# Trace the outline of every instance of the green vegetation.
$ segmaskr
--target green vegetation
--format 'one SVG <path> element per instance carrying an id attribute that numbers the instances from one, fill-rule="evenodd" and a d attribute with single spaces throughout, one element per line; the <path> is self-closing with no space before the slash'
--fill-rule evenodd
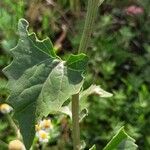
<path id="1" fill-rule="evenodd" d="M 138 1 L 112 1 L 108 0 L 103 3 L 99 9 L 94 29 L 87 52 L 89 58 L 87 70 L 85 75 L 85 80 L 82 91 L 80 96 L 81 100 L 80 109 L 80 118 L 82 121 L 80 124 L 81 140 L 84 140 L 82 146 L 85 149 L 111 149 L 114 145 L 110 144 L 120 136 L 124 140 L 122 141 L 120 137 L 117 142 L 119 144 L 118 149 L 123 145 L 126 150 L 125 144 L 134 145 L 131 150 L 135 147 L 135 140 L 139 150 L 149 150 L 150 144 L 150 114 L 150 86 L 150 58 L 150 28 L 149 30 L 150 23 L 149 16 L 150 4 L 149 0 Z M 17 31 L 19 18 L 25 18 L 30 24 L 29 29 L 29 33 L 35 32 L 39 40 L 48 36 L 54 44 L 54 48 L 49 40 L 44 41 L 51 51 L 51 53 L 39 51 L 39 48 L 43 46 L 39 41 L 35 42 L 35 37 L 30 34 L 33 43 L 38 45 L 31 50 L 38 54 L 40 60 L 50 58 L 49 62 L 44 63 L 49 66 L 56 59 L 56 63 L 64 62 L 62 60 L 66 60 L 65 68 L 71 68 L 72 72 L 70 72 L 71 76 L 64 78 L 75 77 L 81 82 L 78 86 L 67 82 L 69 91 L 65 89 L 66 93 L 61 101 L 62 109 L 55 115 L 49 115 L 52 121 L 53 129 L 51 132 L 49 141 L 47 145 L 43 145 L 39 143 L 37 137 L 34 140 L 34 145 L 33 149 L 60 149 L 64 146 L 64 149 L 72 149 L 72 139 L 70 130 L 72 126 L 71 120 L 66 114 L 72 117 L 70 113 L 71 109 L 70 100 L 66 101 L 75 92 L 71 93 L 73 88 L 77 92 L 80 88 L 82 83 L 82 76 L 81 75 L 85 68 L 86 64 L 86 57 L 84 54 L 74 55 L 70 54 L 77 52 L 80 42 L 84 25 L 85 15 L 87 7 L 87 2 L 83 0 L 79 1 L 73 0 L 59 0 L 55 1 L 47 0 L 31 1 L 19 0 L 14 2 L 9 0 L 3 0 L 0 4 L 0 69 L 0 102 L 2 105 L 11 92 L 7 87 L 7 79 L 1 70 L 5 67 L 13 60 L 9 50 L 16 45 L 20 37 Z M 9 116 L 0 112 L 0 148 L 5 150 L 11 140 L 14 140 L 16 136 L 15 127 Z M 11 73 L 14 78 L 12 82 L 14 93 L 8 99 L 11 105 L 16 109 L 18 114 L 21 108 L 17 102 L 18 84 L 22 87 L 18 90 L 24 90 L 28 84 L 29 80 L 25 77 L 26 80 L 20 79 L 16 81 L 23 67 L 15 66 Z M 114 94 L 113 97 L 105 99 L 97 92 L 93 92 L 94 85 L 91 87 L 92 84 L 101 85 L 102 88 Z M 26 52 L 22 51 L 19 56 L 19 63 L 29 68 L 32 66 L 35 58 L 34 56 L 30 57 L 30 63 L 24 57 Z M 44 108 L 39 98 L 39 102 L 38 117 L 42 108 L 44 111 L 44 115 L 49 113 L 49 104 Z M 15 49 L 28 49 L 24 43 L 20 43 Z M 47 78 L 53 69 L 43 73 L 43 81 Z M 28 122 L 22 127 L 30 126 L 30 121 L 26 118 L 21 118 L 20 122 L 24 119 Z M 43 91 L 53 95 L 56 93 L 51 91 L 55 88 Z M 24 42 L 28 42 L 30 36 L 26 35 L 26 37 L 22 37 Z M 24 29 L 19 33 L 27 34 Z M 105 93 L 108 98 L 110 93 Z M 121 128 L 124 125 L 125 131 Z M 31 115 L 29 119 L 33 121 Z M 110 146 L 106 146 L 109 141 Z M 40 90 L 34 90 L 39 93 Z M 33 72 L 32 68 L 29 73 Z M 64 112 L 63 116 L 60 112 Z M 40 68 L 46 71 L 43 67 Z M 22 30 L 21 22 L 20 27 Z M 61 56 L 61 59 L 57 55 Z M 39 71 L 39 75 L 42 76 Z M 31 97 L 29 93 L 27 95 Z M 77 62 L 73 60 L 78 60 Z"/>

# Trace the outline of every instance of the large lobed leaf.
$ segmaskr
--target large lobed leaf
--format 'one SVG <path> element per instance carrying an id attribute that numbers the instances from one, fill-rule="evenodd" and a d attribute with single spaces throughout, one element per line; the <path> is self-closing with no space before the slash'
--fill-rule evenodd
<path id="1" fill-rule="evenodd" d="M 135 150 L 137 149 L 137 145 L 135 144 L 135 140 L 128 135 L 124 130 L 124 127 L 123 127 L 121 128 L 120 128 L 118 132 L 106 146 L 103 150 Z"/>
<path id="2" fill-rule="evenodd" d="M 29 34 L 27 30 L 28 24 L 27 20 L 21 19 L 18 24 L 18 30 L 20 38 L 17 45 L 11 52 L 13 56 L 13 60 L 11 64 L 4 69 L 4 74 L 8 77 L 9 81 L 9 86 L 11 90 L 11 93 L 6 102 L 11 105 L 15 109 L 14 117 L 18 122 L 25 146 L 28 150 L 31 147 L 35 133 L 35 123 L 39 120 L 46 116 L 50 113 L 55 113 L 61 108 L 63 104 L 70 96 L 79 92 L 81 87 L 83 83 L 83 79 L 82 74 L 86 66 L 81 64 L 87 64 L 87 57 L 83 54 L 75 55 L 71 55 L 68 61 L 63 61 L 58 57 L 56 55 L 53 49 L 53 46 L 51 42 L 48 38 L 42 41 L 39 41 L 34 33 Z"/>

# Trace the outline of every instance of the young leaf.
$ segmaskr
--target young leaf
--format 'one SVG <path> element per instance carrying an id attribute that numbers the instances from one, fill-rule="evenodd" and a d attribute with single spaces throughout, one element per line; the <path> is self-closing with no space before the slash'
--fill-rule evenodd
<path id="1" fill-rule="evenodd" d="M 100 86 L 96 85 L 91 85 L 90 87 L 82 92 L 80 96 L 82 98 L 87 98 L 89 95 L 94 94 L 98 95 L 99 96 L 104 98 L 111 97 L 112 97 L 112 94 L 102 89 Z"/>
<path id="2" fill-rule="evenodd" d="M 91 85 L 89 88 L 81 92 L 80 93 L 80 120 L 81 122 L 83 118 L 87 116 L 88 113 L 88 109 L 87 109 L 89 105 L 86 100 L 87 100 L 87 97 L 93 94 L 95 94 L 99 96 L 99 97 L 108 98 L 106 97 L 111 97 L 112 95 L 112 94 L 102 89 L 100 86 L 96 85 Z M 63 106 L 59 111 L 62 113 L 66 114 L 67 115 L 71 118 L 72 118 L 71 105 L 71 101 L 67 106 Z M 81 54 L 80 53 L 80 57 L 81 55 L 83 56 L 85 55 Z M 75 65 L 75 60 L 74 63 Z M 75 57 L 74 55 L 73 57 Z M 78 57 L 79 59 L 79 56 Z"/>
<path id="3" fill-rule="evenodd" d="M 87 103 L 87 98 L 91 95 L 96 95 L 103 98 L 107 98 L 112 97 L 113 94 L 110 93 L 104 90 L 98 85 L 91 85 L 91 86 L 80 93 L 80 109 L 81 111 L 85 109 L 88 109 L 89 105 L 88 101 Z"/>
<path id="4" fill-rule="evenodd" d="M 88 150 L 96 150 L 96 146 L 94 145 Z"/>
<path id="5" fill-rule="evenodd" d="M 135 140 L 128 135 L 124 130 L 124 127 L 123 127 L 121 128 L 120 128 L 118 132 L 106 146 L 103 150 L 135 150 L 137 149 L 137 145 L 135 144 Z"/>
<path id="6" fill-rule="evenodd" d="M 20 36 L 17 46 L 11 50 L 13 56 L 13 60 L 11 64 L 3 70 L 5 74 L 9 80 L 9 86 L 11 90 L 11 93 L 6 102 L 13 107 L 15 111 L 14 118 L 18 121 L 21 133 L 22 133 L 24 144 L 28 150 L 32 144 L 35 133 L 35 125 L 42 117 L 46 117 L 49 113 L 53 113 L 57 112 L 61 108 L 63 104 L 70 96 L 79 92 L 81 87 L 83 83 L 83 79 L 82 74 L 85 68 L 81 71 L 81 67 L 80 65 L 83 60 L 87 64 L 87 57 L 85 56 L 78 60 L 76 66 L 76 70 L 70 64 L 75 63 L 69 60 L 69 62 L 63 61 L 58 57 L 56 55 L 53 49 L 53 46 L 51 42 L 48 38 L 42 41 L 39 41 L 34 33 L 29 34 L 27 29 L 28 25 L 28 21 L 21 19 L 18 25 L 19 36 Z M 79 57 L 77 54 L 75 57 Z"/>
<path id="7" fill-rule="evenodd" d="M 80 110 L 79 121 L 80 123 L 88 114 L 88 109 L 84 108 L 86 109 L 83 109 L 81 112 Z"/>
<path id="8" fill-rule="evenodd" d="M 72 119 L 72 114 L 70 106 L 69 108 L 70 104 L 69 106 L 65 106 L 61 107 L 61 110 L 60 108 L 59 112 L 64 114 L 67 115 Z"/>
<path id="9" fill-rule="evenodd" d="M 69 67 L 77 71 L 79 71 L 83 72 L 85 69 L 87 63 L 86 63 L 88 60 L 87 56 L 85 54 L 81 53 L 82 54 L 75 55 L 71 54 L 67 61 L 67 63 L 68 67 Z"/>

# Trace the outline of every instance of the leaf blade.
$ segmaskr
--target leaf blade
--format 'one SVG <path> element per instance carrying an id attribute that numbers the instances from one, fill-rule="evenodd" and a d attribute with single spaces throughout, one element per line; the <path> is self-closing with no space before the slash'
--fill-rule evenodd
<path id="1" fill-rule="evenodd" d="M 105 147 L 103 150 L 127 150 L 127 149 L 131 150 L 135 150 L 137 149 L 137 145 L 135 144 L 135 140 L 128 135 L 124 130 L 124 127 L 121 127 L 118 132 L 112 139 Z"/>
<path id="2" fill-rule="evenodd" d="M 42 41 L 39 41 L 34 33 L 29 34 L 27 29 L 29 24 L 25 19 L 21 19 L 18 24 L 18 29 L 20 38 L 16 47 L 12 51 L 13 59 L 12 63 L 3 70 L 4 74 L 8 77 L 9 81 L 9 86 L 11 90 L 10 95 L 7 100 L 7 103 L 13 107 L 15 111 L 14 118 L 18 121 L 21 133 L 22 133 L 24 143 L 27 149 L 31 147 L 35 133 L 35 124 L 41 119 L 46 116 L 50 113 L 54 113 L 58 111 L 66 100 L 72 95 L 80 91 L 83 81 L 82 71 L 78 70 L 75 70 L 70 67 L 68 67 L 66 62 L 62 60 L 55 54 L 54 49 L 52 44 L 48 38 Z M 79 65 L 83 61 L 84 57 L 78 61 Z"/>

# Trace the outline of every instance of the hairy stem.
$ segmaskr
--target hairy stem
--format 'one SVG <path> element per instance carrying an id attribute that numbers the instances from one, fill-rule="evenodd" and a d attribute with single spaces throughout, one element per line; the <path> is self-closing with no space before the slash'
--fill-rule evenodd
<path id="1" fill-rule="evenodd" d="M 85 23 L 83 32 L 79 47 L 78 53 L 83 52 L 85 52 L 87 50 L 90 39 L 93 29 L 93 27 L 96 16 L 98 10 L 98 6 L 102 0 L 89 0 L 88 3 L 87 13 Z M 79 93 L 78 93 L 72 96 L 72 115 L 73 131 L 72 130 L 73 137 L 73 149 L 75 150 L 79 150 L 80 148 L 80 136 L 79 119 Z"/>
<path id="2" fill-rule="evenodd" d="M 78 18 L 80 14 L 80 0 L 70 0 L 70 3 L 72 11 Z"/>
<path id="3" fill-rule="evenodd" d="M 91 36 L 94 26 L 94 23 L 98 9 L 98 6 L 100 2 L 100 0 L 89 0 L 88 3 L 87 13 L 83 32 L 81 39 L 81 42 L 80 43 L 78 52 L 80 53 L 81 52 L 85 52 L 87 50 L 88 46 Z"/>
<path id="4" fill-rule="evenodd" d="M 79 120 L 79 93 L 72 96 L 72 116 L 73 130 L 72 135 L 73 133 L 73 146 L 74 150 L 79 150 L 80 148 L 80 135 Z"/>

